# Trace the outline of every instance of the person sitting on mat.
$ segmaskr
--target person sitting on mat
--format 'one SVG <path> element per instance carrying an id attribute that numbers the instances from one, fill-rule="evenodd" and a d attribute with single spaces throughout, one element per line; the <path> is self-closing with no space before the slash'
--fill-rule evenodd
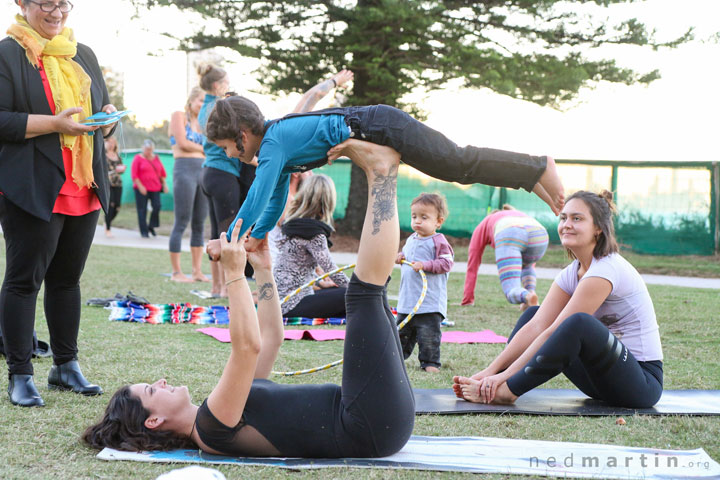
<path id="1" fill-rule="evenodd" d="M 422 293 L 423 281 L 418 272 L 422 269 L 426 274 L 428 287 L 422 304 L 409 323 L 399 331 L 405 360 L 411 355 L 416 343 L 419 350 L 418 358 L 422 369 L 427 372 L 440 372 L 441 323 L 447 314 L 447 281 L 454 262 L 454 253 L 445 236 L 437 232 L 449 214 L 445 199 L 439 194 L 422 193 L 411 202 L 411 227 L 414 232 L 407 240 L 402 250 L 397 257 L 396 263 L 401 264 L 401 280 L 397 309 L 398 315 L 397 319 L 399 325 L 409 316 Z M 413 264 L 402 264 L 403 260 Z"/>
<path id="2" fill-rule="evenodd" d="M 463 294 L 462 305 L 472 305 L 474 301 L 474 291 L 477 279 L 477 274 L 485 247 L 489 245 L 495 249 L 495 257 L 502 289 L 508 301 L 513 304 L 520 304 L 523 311 L 529 306 L 535 306 L 539 303 L 536 291 L 536 282 L 535 263 L 542 258 L 547 248 L 549 239 L 547 231 L 538 221 L 506 204 L 503 209 L 486 216 L 474 230 L 468 250 L 468 259 Z"/>
<path id="3" fill-rule="evenodd" d="M 329 248 L 332 244 L 329 239 L 332 232 L 333 215 L 336 199 L 336 192 L 332 179 L 325 175 L 312 175 L 304 180 L 290 206 L 277 243 L 279 252 L 274 267 L 274 276 L 281 299 L 316 277 L 316 267 L 320 267 L 326 273 L 338 268 L 331 257 Z M 283 316 L 289 317 L 329 318 L 333 317 L 344 318 L 346 314 L 344 300 L 348 279 L 342 271 L 329 276 L 334 285 L 314 291 L 310 286 L 298 292 L 281 305 Z"/>
<path id="4" fill-rule="evenodd" d="M 256 178 L 235 220 L 242 219 L 246 230 L 254 225 L 247 248 L 251 250 L 272 229 L 284 209 L 290 173 L 315 168 L 335 159 L 345 146 L 344 142 L 353 139 L 391 147 L 398 152 L 405 163 L 437 179 L 465 184 L 482 183 L 489 185 L 516 188 L 522 187 L 537 194 L 548 204 L 556 215 L 562 207 L 564 196 L 562 185 L 552 157 L 540 157 L 474 146 L 460 147 L 439 132 L 428 127 L 401 110 L 384 105 L 357 107 L 333 108 L 305 113 L 288 115 L 281 119 L 267 122 L 257 106 L 245 97 L 235 96 L 218 101 L 208 120 L 207 133 L 209 139 L 224 149 L 227 155 L 245 163 L 252 162 L 257 153 Z M 216 240 L 209 249 L 216 253 L 219 244 Z"/>
<path id="5" fill-rule="evenodd" d="M 562 244 L 574 261 L 558 274 L 541 306 L 528 308 L 520 317 L 503 351 L 488 367 L 469 378 L 455 376 L 453 388 L 458 397 L 477 403 L 512 403 L 521 395 L 563 372 L 585 395 L 619 407 L 634 408 L 650 408 L 660 399 L 663 387 L 663 357 L 658 326 L 652 301 L 644 282 L 634 267 L 619 254 L 613 226 L 614 207 L 611 192 L 604 191 L 600 194 L 580 190 L 569 197 L 560 216 L 558 231 Z"/>
<path id="6" fill-rule="evenodd" d="M 133 451 L 182 448 L 199 448 L 208 453 L 241 456 L 279 456 L 312 458 L 379 457 L 395 454 L 407 443 L 414 425 L 414 397 L 404 364 L 396 325 L 387 300 L 386 283 L 393 268 L 399 241 L 396 196 L 399 156 L 389 148 L 376 146 L 374 158 L 366 155 L 355 159 L 366 172 L 368 185 L 368 209 L 359 247 L 357 265 L 346 294 L 347 323 L 342 384 L 283 385 L 267 380 L 283 339 L 283 327 L 278 296 L 272 274 L 267 240 L 263 239 L 253 252 L 245 252 L 242 220 L 236 223 L 230 241 L 222 234 L 220 258 L 228 281 L 231 353 L 218 383 L 200 407 L 192 403 L 187 387 L 173 387 L 163 379 L 151 384 L 136 384 L 123 387 L 114 394 L 101 421 L 84 432 L 83 441 L 98 449 L 105 447 Z M 246 256 L 254 265 L 259 292 L 257 313 L 244 272 Z"/>

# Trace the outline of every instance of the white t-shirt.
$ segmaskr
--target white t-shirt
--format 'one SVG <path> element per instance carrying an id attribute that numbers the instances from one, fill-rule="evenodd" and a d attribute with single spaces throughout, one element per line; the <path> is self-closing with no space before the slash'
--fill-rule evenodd
<path id="1" fill-rule="evenodd" d="M 615 253 L 599 259 L 593 258 L 590 267 L 582 278 L 597 277 L 607 279 L 612 285 L 611 293 L 593 315 L 609 328 L 612 333 L 625 345 L 638 361 L 647 361 L 662 360 L 663 356 L 658 327 L 652 301 L 644 282 L 635 268 L 619 254 Z M 579 260 L 575 261 L 561 271 L 555 279 L 555 283 L 565 292 L 572 296 L 579 283 L 578 276 Z"/>

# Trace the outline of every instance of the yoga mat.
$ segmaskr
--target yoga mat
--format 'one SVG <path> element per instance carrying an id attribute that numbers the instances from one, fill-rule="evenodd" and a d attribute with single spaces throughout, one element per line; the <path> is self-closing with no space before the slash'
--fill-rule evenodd
<path id="1" fill-rule="evenodd" d="M 486 330 L 479 332 L 469 332 L 455 331 L 442 333 L 442 343 L 505 343 L 507 339 L 494 333 L 490 330 Z M 284 340 L 313 340 L 317 341 L 338 340 L 344 340 L 345 336 L 345 330 L 316 329 L 312 330 L 285 329 L 284 334 Z M 229 330 L 224 328 L 212 327 L 197 329 L 198 332 L 208 335 L 223 343 L 229 343 L 230 339 Z"/>
<path id="2" fill-rule="evenodd" d="M 352 458 L 328 459 L 228 457 L 203 453 L 198 450 L 178 450 L 167 452 L 158 451 L 134 453 L 105 448 L 96 456 L 103 460 L 122 460 L 169 463 L 228 464 L 238 465 L 267 466 L 297 470 L 341 467 L 443 471 L 479 473 L 519 474 L 568 478 L 636 479 L 654 480 L 719 478 L 720 466 L 701 448 L 693 450 L 671 450 L 596 444 L 475 437 L 440 437 L 412 436 L 404 448 L 392 456 L 381 458 Z"/>
<path id="3" fill-rule="evenodd" d="M 472 403 L 457 398 L 451 389 L 414 389 L 416 405 L 416 414 L 463 414 L 478 413 L 556 415 L 607 416 L 642 414 L 649 415 L 669 415 L 676 414 L 700 416 L 709 415 L 720 415 L 720 390 L 665 390 L 655 407 L 644 409 L 633 409 L 611 406 L 601 401 L 588 398 L 578 390 L 566 389 L 534 389 L 519 397 L 514 405 L 491 405 Z"/>

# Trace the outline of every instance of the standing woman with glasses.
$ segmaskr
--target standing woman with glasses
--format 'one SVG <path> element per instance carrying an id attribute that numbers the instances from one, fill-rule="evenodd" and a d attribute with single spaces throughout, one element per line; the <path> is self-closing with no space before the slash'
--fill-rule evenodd
<path id="1" fill-rule="evenodd" d="M 114 112 L 96 57 L 90 48 L 76 41 L 72 30 L 64 25 L 73 6 L 69 1 L 47 1 L 16 0 L 20 10 L 5 39 L 0 41 L 0 220 L 5 239 L 6 268 L 0 296 L 0 327 L 5 341 L 9 378 L 8 394 L 13 404 L 23 406 L 45 406 L 33 379 L 32 356 L 36 298 L 43 281 L 45 286 L 44 307 L 54 361 L 47 380 L 48 387 L 88 395 L 102 394 L 102 389 L 86 380 L 79 367 L 77 342 L 81 310 L 79 282 L 92 241 L 101 208 L 108 210 L 108 169 L 104 154 L 103 137 L 111 136 L 114 125 L 99 127 L 78 123 L 96 112 Z"/>

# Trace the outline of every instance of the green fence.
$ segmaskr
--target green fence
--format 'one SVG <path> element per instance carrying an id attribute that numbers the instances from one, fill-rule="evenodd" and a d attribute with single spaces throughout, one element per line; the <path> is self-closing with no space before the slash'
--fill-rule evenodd
<path id="1" fill-rule="evenodd" d="M 655 162 L 556 160 L 567 194 L 580 190 L 599 191 L 604 188 L 613 191 L 619 212 L 616 224 L 618 238 L 623 245 L 641 253 L 670 255 L 675 254 L 689 254 L 708 255 L 720 252 L 720 167 L 718 162 Z M 558 243 L 557 220 L 545 203 L 534 195 L 524 191 L 475 185 L 468 186 L 437 181 L 405 165 L 401 165 L 398 180 L 398 205 L 401 228 L 410 231 L 410 203 L 420 192 L 439 192 L 447 198 L 450 214 L 442 229 L 444 233 L 456 236 L 469 237 L 478 223 L 492 210 L 508 203 L 536 218 L 548 229 L 552 242 Z M 329 176 L 334 180 L 338 196 L 335 218 L 343 218 L 349 202 L 355 200 L 348 198 L 351 164 L 348 160 L 341 160 L 316 170 Z M 172 182 L 173 158 L 170 152 L 159 151 L 159 155 L 168 175 L 169 194 L 162 195 L 162 210 L 172 210 Z M 123 152 L 123 158 L 128 168 L 123 175 L 123 203 L 134 203 L 129 167 L 136 151 Z"/>
<path id="2" fill-rule="evenodd" d="M 719 251 L 719 213 L 720 175 L 718 162 L 653 162 L 556 160 L 559 172 L 568 194 L 578 190 L 598 191 L 605 189 L 613 191 L 619 213 L 616 222 L 617 235 L 622 245 L 640 253 L 669 255 L 678 254 L 710 255 Z M 508 203 L 538 219 L 548 230 L 552 242 L 559 243 L 557 232 L 557 219 L 546 204 L 533 194 L 524 191 L 478 185 L 467 186 L 435 180 L 403 164 L 398 176 L 398 205 L 401 228 L 410 231 L 410 201 L 421 192 L 439 192 L 447 198 L 450 214 L 442 229 L 445 234 L 469 237 L 476 226 L 491 210 Z M 338 205 L 334 217 L 343 218 L 347 207 L 350 178 L 350 162 L 340 161 L 318 170 L 332 177 L 338 192 Z"/>

